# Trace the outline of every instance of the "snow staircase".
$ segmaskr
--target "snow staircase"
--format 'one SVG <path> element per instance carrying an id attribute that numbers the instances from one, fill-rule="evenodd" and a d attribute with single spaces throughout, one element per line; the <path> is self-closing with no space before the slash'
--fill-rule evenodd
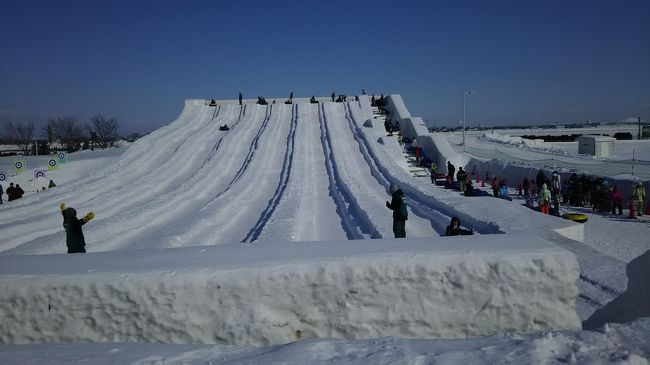
<path id="1" fill-rule="evenodd" d="M 417 162 L 414 153 L 408 152 L 404 148 L 402 151 L 404 157 L 407 161 L 408 171 L 412 177 L 427 177 L 429 176 L 425 168 L 421 167 Z M 381 128 L 382 132 L 384 129 L 384 123 L 387 117 L 383 114 L 381 114 L 378 107 L 371 107 L 372 111 L 373 119 L 373 123 L 376 123 L 377 128 Z M 391 135 L 386 135 L 386 137 L 393 137 L 397 138 L 396 133 Z"/>

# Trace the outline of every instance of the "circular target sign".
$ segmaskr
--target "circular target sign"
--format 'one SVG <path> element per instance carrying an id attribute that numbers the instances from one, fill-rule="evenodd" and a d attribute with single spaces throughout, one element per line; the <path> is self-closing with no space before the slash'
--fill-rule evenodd
<path id="1" fill-rule="evenodd" d="M 53 167 L 57 165 L 57 164 L 56 160 L 52 159 L 51 158 L 48 162 L 49 166 Z"/>
<path id="2" fill-rule="evenodd" d="M 17 161 L 14 163 L 14 167 L 17 169 L 22 169 L 23 167 L 23 163 L 21 161 Z"/>
<path id="3" fill-rule="evenodd" d="M 36 178 L 45 178 L 45 173 L 42 171 L 37 171 L 36 174 Z"/>
<path id="4" fill-rule="evenodd" d="M 6 177 L 4 173 L 0 173 L 0 181 L 6 181 Z"/>
<path id="5" fill-rule="evenodd" d="M 65 157 L 65 153 L 61 152 L 59 152 L 57 156 L 58 156 L 58 158 L 62 160 L 65 159 L 66 155 Z"/>

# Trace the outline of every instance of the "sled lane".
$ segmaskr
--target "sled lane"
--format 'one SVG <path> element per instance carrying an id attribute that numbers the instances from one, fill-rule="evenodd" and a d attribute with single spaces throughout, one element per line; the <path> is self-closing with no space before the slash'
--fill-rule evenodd
<path id="1" fill-rule="evenodd" d="M 281 198 L 285 190 L 291 173 L 294 157 L 295 137 L 298 117 L 297 113 L 298 105 L 293 105 L 291 116 L 290 130 L 287 139 L 287 144 L 281 172 L 280 173 L 280 179 L 274 193 L 267 206 L 261 214 L 257 222 L 242 241 L 242 242 L 247 243 L 253 242 L 257 240 L 267 222 L 273 214 L 278 205 Z"/>
<path id="2" fill-rule="evenodd" d="M 437 211 L 433 211 L 422 206 L 420 202 L 405 195 L 409 217 L 406 223 L 406 232 L 409 237 L 429 237 L 444 232 L 446 224 L 441 226 L 440 221 L 449 222 L 448 218 L 440 219 L 440 215 Z M 357 105 L 362 101 L 345 103 L 345 119 L 348 125 L 350 134 L 353 136 L 358 146 L 359 151 L 370 169 L 370 173 L 379 184 L 384 187 L 386 194 L 390 194 L 390 181 L 385 177 L 368 151 L 368 147 L 362 137 L 358 125 L 357 120 L 371 119 L 371 115 L 360 116 L 361 109 L 352 106 Z M 353 110 L 358 112 L 356 116 Z"/>
<path id="3" fill-rule="evenodd" d="M 197 245 L 202 245 L 241 242 L 256 224 L 263 211 L 267 208 L 269 200 L 273 197 L 281 177 L 282 167 L 284 163 L 288 140 L 291 136 L 292 125 L 294 121 L 292 117 L 293 109 L 291 105 L 273 105 L 268 122 L 268 126 L 260 135 L 256 143 L 244 147 L 256 150 L 237 180 L 225 187 L 221 193 L 208 203 L 204 205 L 194 218 L 191 228 L 180 231 L 172 231 L 171 244 L 180 246 L 192 242 Z M 242 151 L 243 157 L 248 153 Z"/>
<path id="4" fill-rule="evenodd" d="M 346 183 L 341 175 L 341 171 L 334 151 L 331 133 L 329 126 L 326 110 L 328 103 L 322 103 L 319 108 L 319 117 L 321 133 L 321 141 L 325 158 L 325 162 L 329 184 L 330 195 L 337 207 L 337 212 L 341 220 L 341 225 L 348 239 L 381 238 L 381 234 L 372 223 L 365 212 L 359 206 L 354 195 L 346 185 Z"/>
<path id="5" fill-rule="evenodd" d="M 155 242 L 155 246 L 172 247 L 203 244 L 199 242 L 179 241 L 171 237 L 178 237 L 181 232 L 193 230 L 199 220 L 207 217 L 201 211 L 209 202 L 222 194 L 229 187 L 242 165 L 246 165 L 247 152 L 255 142 L 256 137 L 268 122 L 269 112 L 269 107 L 255 105 L 241 120 L 233 124 L 230 132 L 218 131 L 217 123 L 213 127 L 221 136 L 217 143 L 211 142 L 211 146 L 203 149 L 208 152 L 199 170 L 193 172 L 190 179 L 180 185 L 174 193 L 173 198 L 163 196 L 155 213 L 158 217 L 152 225 L 145 219 L 141 221 L 143 228 L 135 228 L 125 233 L 116 244 L 140 246 L 142 242 Z M 239 106 L 232 105 L 233 109 L 239 112 Z M 237 113 L 232 113 L 235 119 Z M 206 136 L 210 134 L 205 131 Z"/>
<path id="6" fill-rule="evenodd" d="M 319 105 L 302 103 L 297 105 L 298 114 L 292 167 L 287 186 L 281 199 L 272 216 L 266 220 L 265 225 L 256 242 L 289 240 L 293 241 L 309 241 L 342 240 L 346 239 L 346 235 L 340 224 L 340 218 L 336 212 L 336 206 L 330 196 L 328 188 L 328 177 L 322 143 L 320 143 Z"/>

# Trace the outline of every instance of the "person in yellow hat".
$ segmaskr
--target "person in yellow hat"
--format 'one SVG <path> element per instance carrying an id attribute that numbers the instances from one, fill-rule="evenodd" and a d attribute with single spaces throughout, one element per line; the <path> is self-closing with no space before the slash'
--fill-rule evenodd
<path id="1" fill-rule="evenodd" d="M 94 218 L 94 213 L 90 212 L 82 218 L 78 220 L 76 209 L 67 207 L 62 202 L 60 209 L 64 219 L 63 224 L 66 234 L 66 244 L 68 249 L 68 253 L 86 253 L 85 247 L 86 245 L 82 229 L 82 226 Z"/>

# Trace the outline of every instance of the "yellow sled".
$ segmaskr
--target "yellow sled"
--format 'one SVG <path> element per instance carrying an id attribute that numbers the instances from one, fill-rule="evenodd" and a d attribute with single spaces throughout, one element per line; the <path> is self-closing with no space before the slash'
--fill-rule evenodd
<path id="1" fill-rule="evenodd" d="M 579 223 L 583 223 L 587 221 L 588 220 L 588 216 L 584 214 L 572 213 L 566 213 L 562 215 L 562 218 L 574 221 Z"/>

